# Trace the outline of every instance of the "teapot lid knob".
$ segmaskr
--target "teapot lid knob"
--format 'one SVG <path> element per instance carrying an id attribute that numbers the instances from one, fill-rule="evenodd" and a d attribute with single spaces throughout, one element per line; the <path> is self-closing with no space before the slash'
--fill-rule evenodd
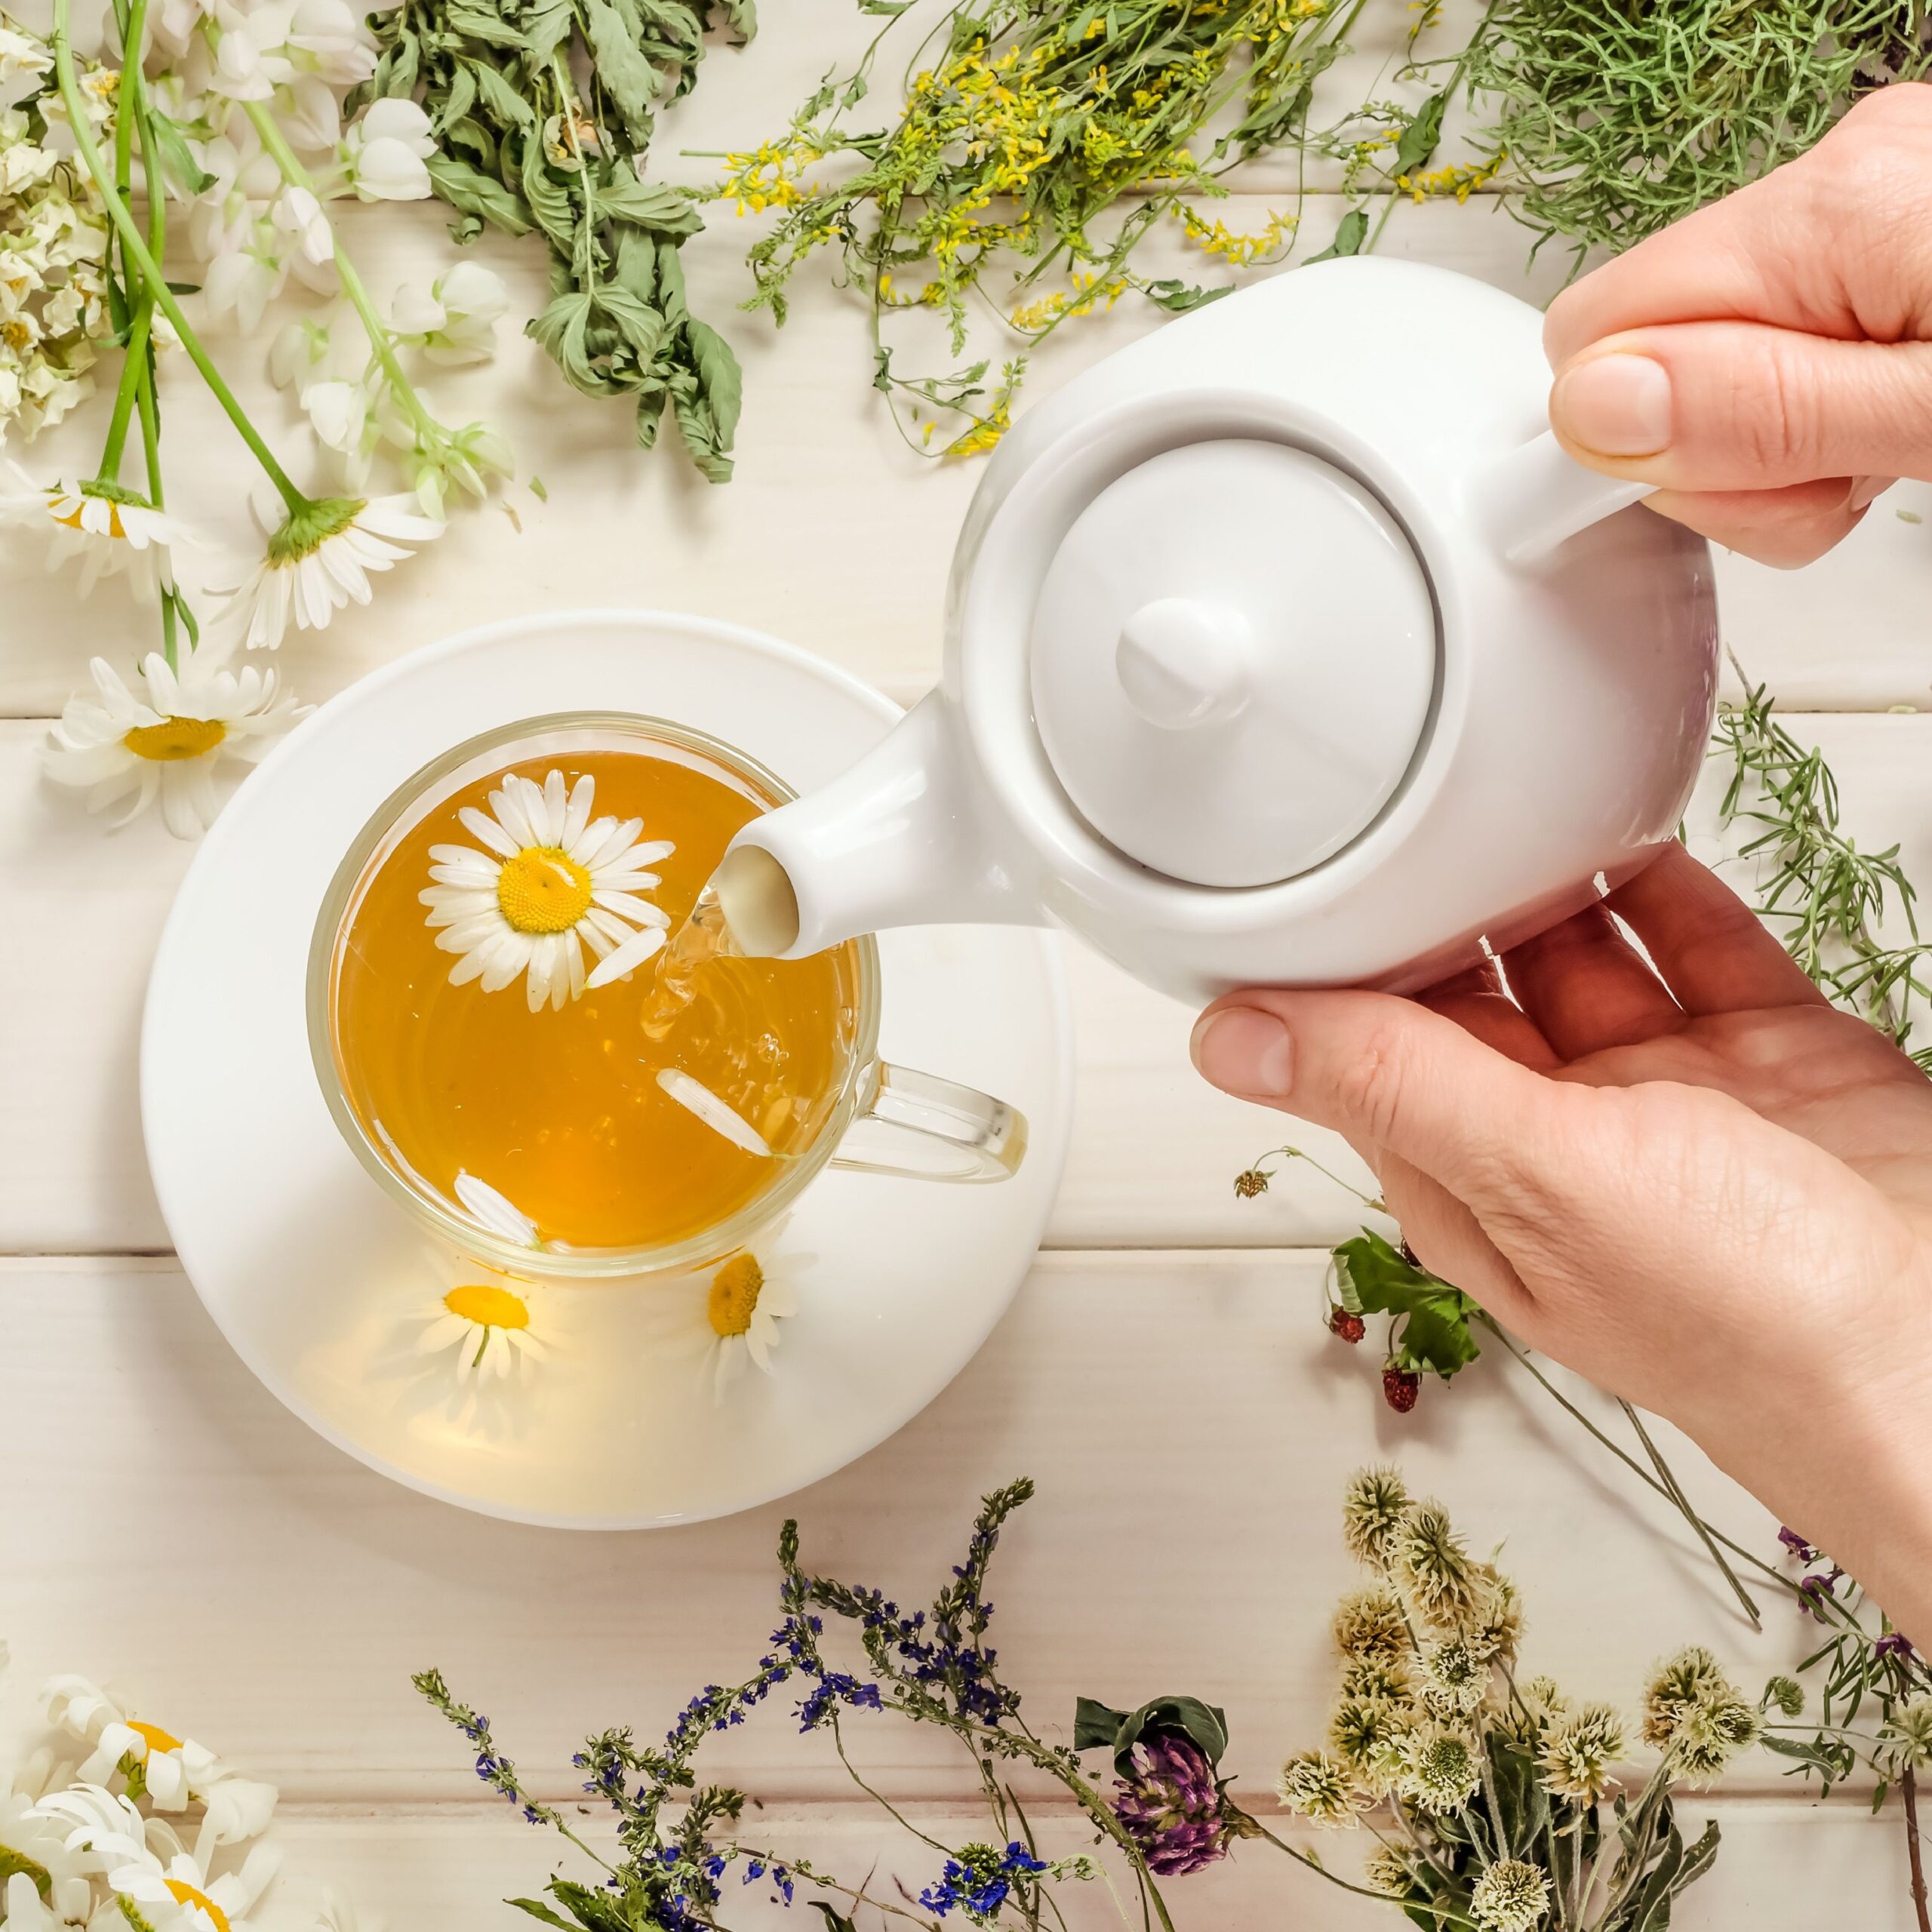
<path id="1" fill-rule="evenodd" d="M 1384 504 L 1346 471 L 1313 451 L 1257 437 L 1207 438 L 1161 451 L 1112 478 L 1073 517 L 1047 563 L 1031 612 L 1029 666 L 1034 721 L 1060 786 L 1094 831 L 1126 857 L 1166 877 L 1192 884 L 1238 888 L 1272 884 L 1305 873 L 1358 838 L 1395 795 L 1417 755 L 1436 688 L 1438 638 L 1433 589 L 1415 548 Z"/>
<path id="2" fill-rule="evenodd" d="M 1131 612 L 1121 628 L 1115 651 L 1115 667 L 1128 701 L 1143 719 L 1163 729 L 1179 730 L 1236 715 L 1247 702 L 1251 691 L 1254 641 L 1251 625 L 1241 611 L 1226 605 L 1183 596 L 1153 598 Z"/>

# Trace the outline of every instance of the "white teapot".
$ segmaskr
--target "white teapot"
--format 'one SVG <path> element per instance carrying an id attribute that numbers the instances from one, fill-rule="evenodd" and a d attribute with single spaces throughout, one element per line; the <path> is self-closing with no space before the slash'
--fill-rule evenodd
<path id="1" fill-rule="evenodd" d="M 1705 749 L 1716 690 L 1716 616 L 1708 546 L 1675 523 L 1629 507 L 1644 492 L 1575 465 L 1547 432 L 1548 375 L 1534 308 L 1453 272 L 1390 260 L 1354 258 L 1300 269 L 1198 311 L 1113 356 L 1029 413 L 1004 441 L 972 503 L 954 565 L 943 684 L 841 780 L 745 827 L 716 876 L 724 915 L 746 951 L 790 958 L 887 926 L 940 922 L 1062 923 L 1146 983 L 1198 1003 L 1244 984 L 1420 986 L 1557 921 L 1644 864 L 1674 834 Z"/>

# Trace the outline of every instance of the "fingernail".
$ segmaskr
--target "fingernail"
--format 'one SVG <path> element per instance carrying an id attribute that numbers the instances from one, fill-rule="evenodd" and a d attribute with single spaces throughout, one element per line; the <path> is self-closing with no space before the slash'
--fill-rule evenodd
<path id="1" fill-rule="evenodd" d="M 1204 1017 L 1196 1026 L 1190 1045 L 1195 1066 L 1206 1079 L 1225 1091 L 1242 1095 L 1281 1097 L 1290 1092 L 1292 1058 L 1290 1035 L 1285 1026 L 1272 1014 L 1254 1008 L 1223 1008 Z"/>
<path id="2" fill-rule="evenodd" d="M 1571 441 L 1584 448 L 1613 457 L 1637 457 L 1660 453 L 1670 446 L 1673 426 L 1671 380 L 1663 365 L 1647 355 L 1613 351 L 1570 367 L 1558 377 L 1551 395 L 1551 419 Z"/>

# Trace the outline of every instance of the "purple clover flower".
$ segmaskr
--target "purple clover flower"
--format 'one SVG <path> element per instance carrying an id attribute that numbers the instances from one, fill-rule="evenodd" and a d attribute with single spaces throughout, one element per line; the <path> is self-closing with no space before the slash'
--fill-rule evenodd
<path id="1" fill-rule="evenodd" d="M 1150 1870 L 1160 1877 L 1183 1875 L 1198 1870 L 1226 1855 L 1231 1838 L 1213 1767 L 1192 1740 L 1182 1735 L 1164 1733 L 1142 1738 L 1134 1747 L 1134 1775 L 1118 1780 L 1114 1808 L 1116 1816 L 1143 1852 Z"/>

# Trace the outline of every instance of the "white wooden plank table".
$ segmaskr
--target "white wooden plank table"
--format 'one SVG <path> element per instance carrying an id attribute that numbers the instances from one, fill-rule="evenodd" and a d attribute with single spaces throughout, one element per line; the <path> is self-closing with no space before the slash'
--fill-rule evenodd
<path id="1" fill-rule="evenodd" d="M 1207 1091 L 1185 1063 L 1189 1015 L 1071 946 L 1081 1075 L 1072 1153 L 1043 1256 L 1011 1315 L 957 1383 L 891 1444 L 781 1508 L 656 1535 L 570 1537 L 468 1517 L 389 1484 L 312 1437 L 254 1383 L 216 1335 L 174 1262 L 146 1180 L 134 1106 L 138 1002 L 156 937 L 189 854 L 150 821 L 109 835 L 38 779 L 35 748 L 91 649 L 146 648 L 145 634 L 109 592 L 84 606 L 14 551 L 0 554 L 0 1623 L 17 1663 L 0 1697 L 0 1737 L 46 1671 L 89 1671 L 283 1786 L 292 1895 L 334 1877 L 400 1928 L 511 1925 L 493 1900 L 537 1888 L 552 1854 L 470 1778 L 458 1740 L 413 1698 L 407 1674 L 433 1661 L 491 1715 L 545 1795 L 574 1795 L 568 1754 L 584 1731 L 623 1720 L 660 1727 L 690 1692 L 754 1656 L 771 1622 L 776 1526 L 795 1509 L 811 1561 L 913 1598 L 936 1586 L 981 1489 L 1025 1472 L 1041 1485 L 1000 1555 L 1001 1649 L 1041 1730 L 1064 1736 L 1075 1698 L 1190 1691 L 1229 1707 L 1238 1793 L 1260 1808 L 1281 1757 L 1318 1737 L 1328 1690 L 1326 1610 L 1346 1580 L 1334 1505 L 1345 1474 L 1369 1457 L 1397 1457 L 1484 1542 L 1500 1539 L 1528 1598 L 1531 1660 L 1586 1694 L 1632 1700 L 1647 1664 L 1681 1641 L 1708 1641 L 1750 1677 L 1795 1659 L 1807 1634 L 1774 1602 L 1762 1638 L 1746 1632 L 1683 1531 L 1506 1366 L 1491 1361 L 1403 1420 L 1380 1405 L 1372 1364 L 1321 1331 L 1321 1249 L 1356 1223 L 1348 1198 L 1301 1171 L 1243 1204 L 1229 1181 L 1291 1124 Z M 432 385 L 445 414 L 489 413 L 517 445 L 519 483 L 400 571 L 361 611 L 281 654 L 303 696 L 324 698 L 378 663 L 490 616 L 605 602 L 695 609 L 786 635 L 910 700 L 936 675 L 946 566 L 976 472 L 908 452 L 872 392 L 862 308 L 807 271 L 786 328 L 734 313 L 749 226 L 722 215 L 688 250 L 694 306 L 728 328 L 745 360 L 748 403 L 736 481 L 707 489 L 672 448 L 640 457 L 625 409 L 570 396 L 537 349 L 506 327 L 496 365 Z M 1932 511 L 1932 491 L 1895 491 L 1835 558 L 1795 577 L 1722 561 L 1727 641 L 1837 765 L 1853 830 L 1932 878 L 1932 716 L 1886 715 L 1932 709 L 1932 529 L 1893 514 Z M 1684 1927 L 1908 1926 L 1897 1828 L 1847 1798 L 1815 1807 L 1761 1760 L 1709 1805 L 1726 1832 L 1715 1875 L 1688 1895 Z M 660 148 L 740 146 L 775 130 L 827 64 L 869 31 L 846 0 L 794 0 L 747 53 L 720 55 Z M 930 1878 L 778 1710 L 720 1747 L 716 1766 L 766 1798 L 770 1834 L 800 1850 Z M 1391 1922 L 1252 1849 L 1171 1894 L 1187 1927 Z M 1545 299 L 1564 264 L 1523 271 L 1528 237 L 1495 200 L 1400 209 L 1384 245 Z M 191 377 L 170 374 L 171 494 L 229 545 L 245 531 L 245 468 Z M 960 1820 L 972 1788 L 934 1740 L 880 1719 L 859 1747 L 882 1787 L 930 1821 Z M 348 210 L 342 232 L 379 294 L 448 257 L 436 209 Z M 1152 322 L 1126 303 L 1036 358 L 1035 395 Z M 1767 1542 L 1775 1526 L 1685 1444 L 1672 1444 L 1693 1496 L 1734 1532 Z M 537 251 L 495 238 L 478 245 L 525 313 L 543 298 Z M 256 343 L 219 344 L 259 421 L 288 426 Z M 1254 169 L 1224 217 L 1258 228 L 1285 183 Z M 36 467 L 88 460 L 97 413 L 27 455 Z M 1336 205 L 1317 196 L 1304 226 L 1318 246 Z"/>

